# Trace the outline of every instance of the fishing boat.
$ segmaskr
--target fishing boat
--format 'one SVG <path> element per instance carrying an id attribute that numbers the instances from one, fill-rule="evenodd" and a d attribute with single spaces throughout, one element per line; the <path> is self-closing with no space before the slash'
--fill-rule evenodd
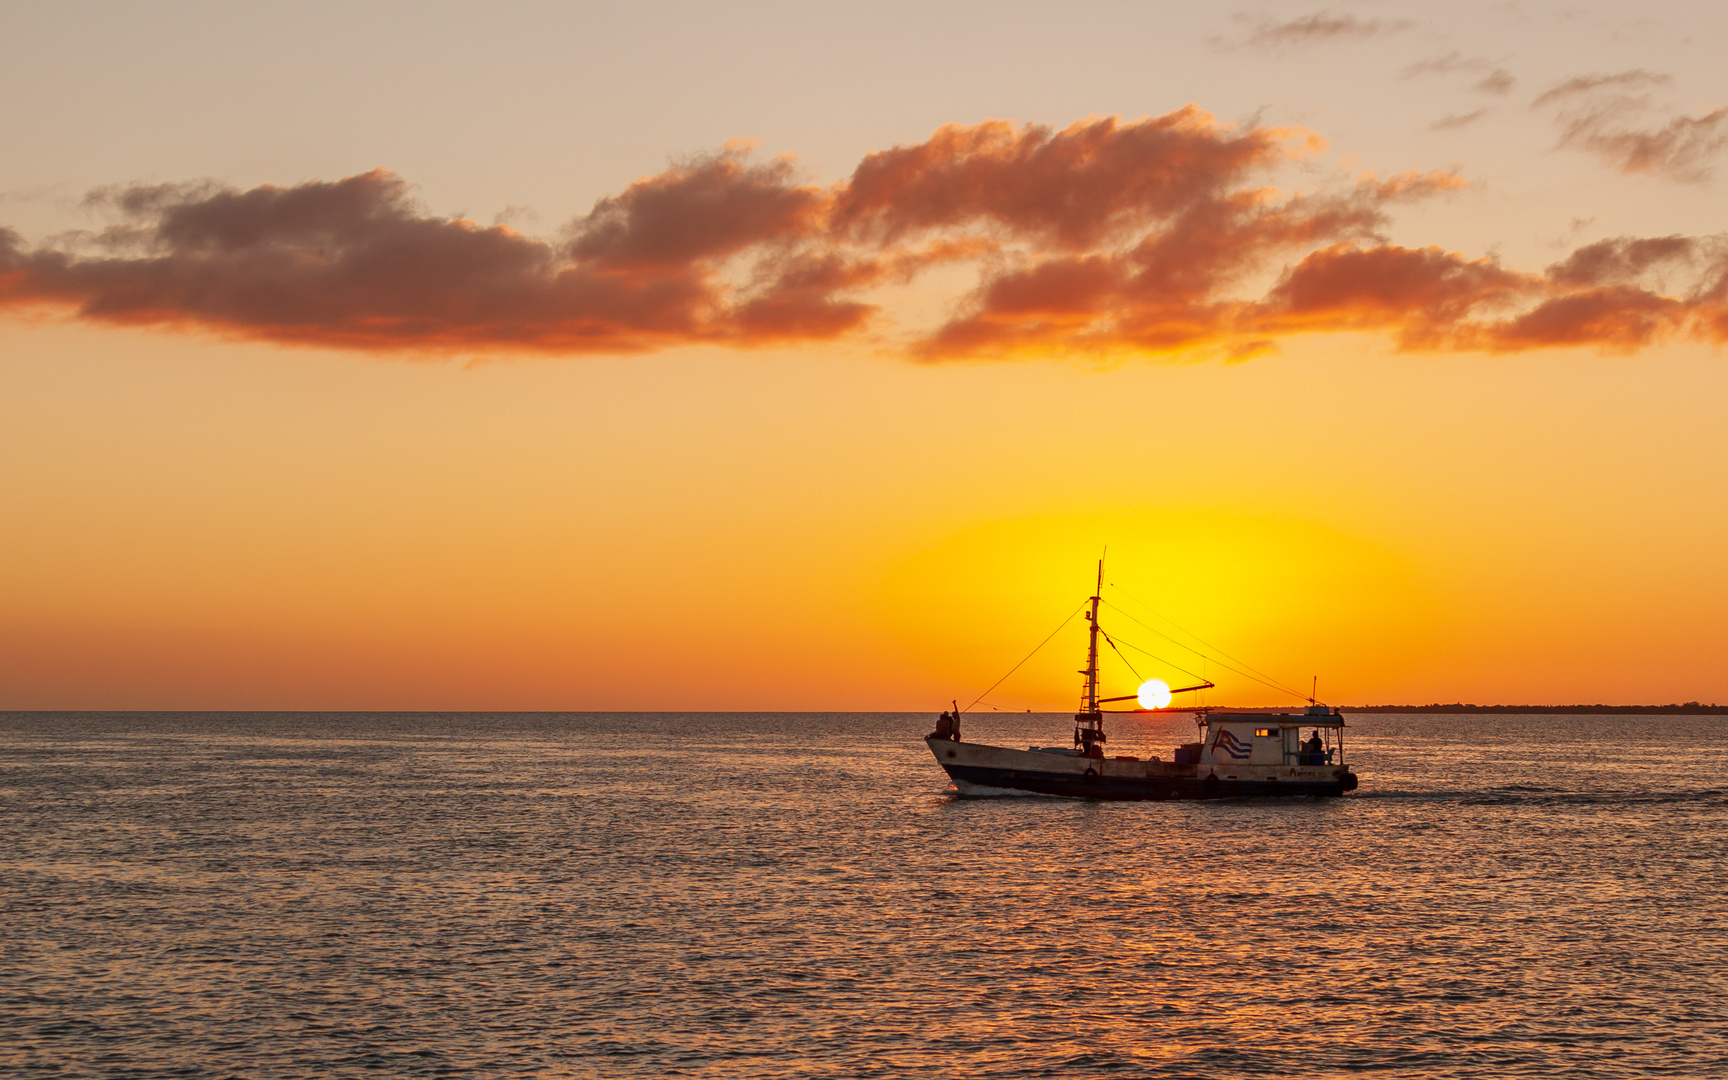
<path id="1" fill-rule="evenodd" d="M 1099 697 L 1099 637 L 1115 645 L 1098 621 L 1103 589 L 1103 564 L 1100 560 L 1097 588 L 1086 604 L 1089 644 L 1085 680 L 1071 746 L 1012 748 L 962 740 L 960 707 L 943 713 L 925 742 L 962 796 L 1022 793 L 1104 800 L 1207 799 L 1240 796 L 1338 796 L 1359 786 L 1344 756 L 1345 720 L 1341 711 L 1310 699 L 1300 710 L 1179 708 L 1194 714 L 1199 738 L 1174 749 L 1171 759 L 1106 754 L 1105 713 L 1150 713 L 1142 695 Z M 1205 681 L 1158 694 L 1160 709 L 1173 695 L 1212 688 L 1214 683 Z M 1126 701 L 1141 701 L 1141 707 L 1106 709 L 1102 706 Z"/>

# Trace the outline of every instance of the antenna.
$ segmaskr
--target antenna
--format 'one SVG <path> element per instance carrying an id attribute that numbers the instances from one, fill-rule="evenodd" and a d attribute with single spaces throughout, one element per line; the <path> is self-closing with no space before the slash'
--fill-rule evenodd
<path id="1" fill-rule="evenodd" d="M 1310 705 L 1316 704 L 1317 690 L 1317 674 L 1313 676 L 1313 681 L 1311 687 L 1311 693 L 1308 700 Z"/>

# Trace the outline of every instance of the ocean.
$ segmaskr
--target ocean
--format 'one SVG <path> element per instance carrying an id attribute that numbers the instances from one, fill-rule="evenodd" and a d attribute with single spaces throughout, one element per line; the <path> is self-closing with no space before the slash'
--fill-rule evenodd
<path id="1" fill-rule="evenodd" d="M 1346 751 L 1363 787 L 1343 798 L 1103 804 L 1034 797 L 957 798 L 921 741 L 934 716 L 821 714 L 271 714 L 0 714 L 0 1074 L 10 1077 L 568 1076 L 573 1077 L 1319 1077 L 1374 1072 L 1401 1077 L 1728 1077 L 1728 720 L 1715 716 L 1354 714 Z M 1064 742 L 1072 721 L 1062 714 L 969 716 L 965 737 L 1015 746 Z M 1165 754 L 1194 731 L 1184 716 L 1113 721 L 1111 753 Z"/>

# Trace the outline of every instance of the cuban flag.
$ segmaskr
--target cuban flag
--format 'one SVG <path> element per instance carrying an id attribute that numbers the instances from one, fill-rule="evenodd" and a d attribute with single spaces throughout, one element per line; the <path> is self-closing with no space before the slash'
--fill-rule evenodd
<path id="1" fill-rule="evenodd" d="M 1230 730 L 1221 728 L 1215 738 L 1213 744 L 1213 749 L 1215 753 L 1221 752 L 1233 759 L 1246 761 L 1249 757 L 1251 750 L 1250 745 L 1235 736 Z"/>

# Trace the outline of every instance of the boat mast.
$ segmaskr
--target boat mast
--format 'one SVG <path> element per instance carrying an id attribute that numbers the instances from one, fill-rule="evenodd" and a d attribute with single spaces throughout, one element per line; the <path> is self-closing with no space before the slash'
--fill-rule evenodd
<path id="1" fill-rule="evenodd" d="M 1091 714 L 1098 713 L 1098 639 L 1099 633 L 1098 610 L 1101 599 L 1103 559 L 1098 563 L 1098 578 L 1095 594 L 1090 598 L 1088 667 L 1087 671 L 1085 712 Z"/>
<path id="2" fill-rule="evenodd" d="M 1102 751 L 1094 746 L 1105 741 L 1098 696 L 1098 639 L 1100 632 L 1098 621 L 1098 610 L 1101 599 L 1103 566 L 1103 559 L 1099 559 L 1096 592 L 1091 596 L 1088 614 L 1089 632 L 1088 666 L 1082 673 L 1086 678 L 1082 711 L 1076 715 L 1075 744 L 1081 746 L 1088 756 L 1102 756 Z"/>

